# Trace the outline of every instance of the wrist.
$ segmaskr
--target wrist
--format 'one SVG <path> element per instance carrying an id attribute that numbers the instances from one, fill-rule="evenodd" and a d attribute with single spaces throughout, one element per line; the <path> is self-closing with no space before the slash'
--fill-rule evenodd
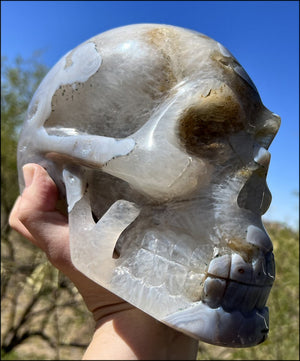
<path id="1" fill-rule="evenodd" d="M 124 305 L 120 306 L 120 310 L 107 315 L 99 319 L 96 324 L 96 330 L 94 334 L 93 339 L 84 355 L 83 359 L 119 359 L 121 354 L 123 359 L 133 360 L 136 359 L 156 359 L 167 360 L 186 359 L 195 360 L 197 356 L 198 345 L 197 341 L 167 326 L 141 311 L 127 304 L 131 308 L 123 309 Z"/>

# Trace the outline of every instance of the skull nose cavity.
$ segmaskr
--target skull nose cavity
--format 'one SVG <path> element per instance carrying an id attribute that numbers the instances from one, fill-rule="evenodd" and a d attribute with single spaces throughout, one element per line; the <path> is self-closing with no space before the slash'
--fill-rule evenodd
<path id="1" fill-rule="evenodd" d="M 240 192 L 237 199 L 237 203 L 239 207 L 249 210 L 257 214 L 262 215 L 266 212 L 270 205 L 272 197 L 268 187 L 266 183 L 266 179 L 262 176 L 260 168 L 257 172 L 253 172 L 249 179 L 248 179 L 243 187 Z"/>
<path id="2" fill-rule="evenodd" d="M 269 237 L 266 232 L 265 232 L 256 226 L 252 225 L 249 225 L 247 229 L 247 234 L 246 241 L 251 244 L 252 244 L 260 249 L 262 249 L 265 253 L 269 252 L 273 250 L 273 246 L 271 241 Z"/>
<path id="3" fill-rule="evenodd" d="M 270 152 L 269 152 L 263 147 L 259 147 L 254 157 L 254 161 L 265 168 L 268 169 L 268 168 L 270 161 L 271 156 Z"/>

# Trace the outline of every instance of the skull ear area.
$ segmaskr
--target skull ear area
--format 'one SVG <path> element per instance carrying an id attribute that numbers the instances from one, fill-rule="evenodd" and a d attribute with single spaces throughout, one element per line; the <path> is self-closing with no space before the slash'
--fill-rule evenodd
<path id="1" fill-rule="evenodd" d="M 235 94 L 226 85 L 222 85 L 220 88 L 211 90 L 206 96 L 201 95 L 192 105 L 184 110 L 180 116 L 177 130 L 179 138 L 186 150 L 190 154 L 221 162 L 227 158 L 230 147 L 226 139 L 230 135 L 245 129 L 245 121 L 246 117 L 242 107 L 239 102 Z"/>

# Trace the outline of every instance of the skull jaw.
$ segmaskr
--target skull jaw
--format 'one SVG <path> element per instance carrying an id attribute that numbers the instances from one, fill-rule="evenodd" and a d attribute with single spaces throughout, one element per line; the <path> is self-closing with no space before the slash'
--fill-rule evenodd
<path id="1" fill-rule="evenodd" d="M 214 308 L 210 307 L 205 301 L 201 300 L 191 302 L 183 294 L 176 294 L 176 284 L 180 275 L 169 280 L 168 286 L 172 288 L 172 294 L 164 288 L 164 284 L 160 281 L 154 286 L 147 285 L 147 281 L 141 273 L 141 264 L 149 261 L 150 252 L 144 249 L 139 249 L 131 259 L 125 259 L 124 264 L 120 267 L 120 260 L 111 258 L 112 249 L 100 245 L 98 254 L 88 252 L 87 257 L 91 260 L 87 263 L 83 253 L 93 248 L 86 237 L 86 245 L 75 243 L 71 235 L 71 249 L 72 261 L 79 270 L 100 285 L 167 325 L 196 339 L 212 344 L 227 347 L 247 347 L 254 346 L 264 341 L 267 337 L 269 328 L 268 309 L 264 307 L 259 309 L 255 308 L 248 312 L 243 312 L 235 309 L 235 305 L 231 305 L 232 310 L 226 310 L 221 306 Z M 180 272 L 185 270 L 179 263 L 179 268 L 170 266 L 171 262 L 169 263 L 168 272 Z M 263 297 L 265 304 L 271 286 L 267 286 L 263 296 L 256 297 Z M 188 290 L 189 293 L 196 293 L 199 298 L 199 291 L 193 288 Z M 152 267 L 153 273 L 161 271 L 161 263 L 155 271 Z M 233 299 L 237 298 L 236 293 L 240 291 L 236 289 L 232 295 Z M 251 286 L 248 291 L 242 290 L 243 294 L 251 293 Z M 169 262 L 159 258 L 164 265 Z M 200 276 L 198 281 L 203 282 Z M 100 243 L 98 237 L 96 242 Z M 200 274 L 194 273 L 196 277 Z"/>
<path id="2" fill-rule="evenodd" d="M 208 234 L 208 228 L 204 221 L 199 228 L 189 230 L 189 224 L 197 224 L 193 218 L 196 213 L 193 202 L 167 209 L 162 207 L 160 211 L 149 206 L 148 212 L 140 209 L 134 203 L 124 200 L 115 202 L 96 224 L 93 219 L 88 195 L 84 191 L 81 178 L 76 179 L 76 175 L 65 171 L 64 176 L 69 206 L 70 237 L 71 257 L 75 267 L 94 281 L 160 321 L 192 337 L 213 344 L 231 347 L 246 347 L 258 344 L 266 338 L 268 330 L 268 312 L 265 303 L 274 279 L 273 261 L 270 257 L 271 250 L 265 233 L 257 226 L 252 224 L 248 231 L 250 239 L 244 241 L 244 249 L 259 249 L 259 243 L 264 246 L 258 252 L 257 259 L 252 262 L 245 261 L 235 248 L 228 247 L 228 240 L 221 240 L 219 232 Z M 113 258 L 113 253 L 117 240 L 124 238 L 119 259 Z M 209 214 L 213 209 L 205 209 L 205 219 L 210 219 Z M 244 278 L 237 272 L 242 266 Z M 242 298 L 250 296 L 250 304 Z M 201 240 L 192 237 L 201 234 Z M 202 241 L 210 237 L 210 242 Z M 264 272 L 262 278 L 257 275 Z M 225 282 L 229 291 L 225 291 Z M 243 294 L 241 300 L 237 294 Z M 237 309 L 240 302 L 242 309 Z M 140 222 L 134 222 L 138 217 Z"/>
<path id="3" fill-rule="evenodd" d="M 85 251 L 77 247 L 71 240 L 71 247 L 72 261 L 77 268 L 97 283 L 114 293 L 128 302 L 139 308 L 153 317 L 171 327 L 198 340 L 212 344 L 227 347 L 249 347 L 254 346 L 264 341 L 267 337 L 269 329 L 268 308 L 266 307 L 260 310 L 256 309 L 244 314 L 240 311 L 233 311 L 227 312 L 221 306 L 214 309 L 210 307 L 202 301 L 187 303 L 185 299 L 179 296 L 177 311 L 169 313 L 170 305 L 174 300 L 174 295 L 164 294 L 158 287 L 154 287 L 143 293 L 142 280 L 129 284 L 124 277 L 126 270 L 122 272 L 106 263 L 102 264 L 101 271 L 99 268 L 99 258 L 97 258 L 97 265 L 98 271 L 94 274 L 96 264 L 91 261 L 88 265 L 81 262 L 77 252 Z M 153 312 L 153 309 L 161 309 L 159 313 Z M 99 278 L 99 272 L 101 275 L 101 281 Z M 110 277 L 114 278 L 110 281 Z"/>
<path id="4" fill-rule="evenodd" d="M 216 309 L 212 309 L 200 301 L 198 304 L 188 309 L 172 314 L 161 321 L 172 327 L 181 331 L 184 329 L 185 333 L 196 339 L 215 345 L 226 347 L 238 347 L 238 348 L 254 346 L 265 341 L 268 335 L 269 329 L 269 314 L 267 306 L 261 310 L 253 310 L 250 314 L 244 315 L 240 311 L 228 312 L 224 311 L 222 307 Z"/>

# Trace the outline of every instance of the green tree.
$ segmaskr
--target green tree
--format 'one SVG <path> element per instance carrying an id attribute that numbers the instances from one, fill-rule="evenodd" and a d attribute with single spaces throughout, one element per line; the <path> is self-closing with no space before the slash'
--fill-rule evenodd
<path id="1" fill-rule="evenodd" d="M 5 56 L 1 56 L 1 242 L 2 246 L 7 252 L 7 256 L 10 261 L 14 263 L 14 248 L 10 238 L 11 230 L 8 224 L 8 217 L 15 200 L 19 193 L 17 167 L 17 142 L 20 129 L 25 116 L 26 111 L 31 98 L 40 81 L 46 73 L 47 68 L 39 62 L 39 54 L 37 53 L 30 59 L 26 61 L 19 56 L 11 64 Z M 2 277 L 1 288 L 1 298 L 5 291 L 9 278 Z M 1 276 L 5 276 L 4 275 L 1 270 Z"/>
<path id="2" fill-rule="evenodd" d="M 11 65 L 5 56 L 1 56 L 1 215 L 3 230 L 7 229 L 8 216 L 18 192 L 16 156 L 17 141 L 21 125 L 24 119 L 27 108 L 33 94 L 47 70 L 46 66 L 39 62 L 39 54 L 37 53 L 26 61 L 18 56 Z"/>
<path id="3" fill-rule="evenodd" d="M 36 53 L 27 61 L 18 56 L 12 63 L 5 57 L 1 57 L 1 307 L 2 311 L 1 320 L 1 359 L 74 359 L 74 353 L 69 355 L 67 350 L 73 347 L 82 353 L 88 342 L 92 331 L 92 325 L 85 321 L 89 328 L 86 332 L 86 338 L 78 335 L 76 331 L 76 323 L 82 324 L 84 319 L 91 319 L 78 292 L 71 282 L 49 263 L 44 253 L 39 250 L 9 227 L 8 221 L 10 212 L 19 193 L 17 166 L 17 143 L 22 124 L 25 118 L 29 103 L 37 87 L 48 69 L 39 60 L 40 54 Z M 26 353 L 26 344 L 30 346 L 31 351 Z"/>

